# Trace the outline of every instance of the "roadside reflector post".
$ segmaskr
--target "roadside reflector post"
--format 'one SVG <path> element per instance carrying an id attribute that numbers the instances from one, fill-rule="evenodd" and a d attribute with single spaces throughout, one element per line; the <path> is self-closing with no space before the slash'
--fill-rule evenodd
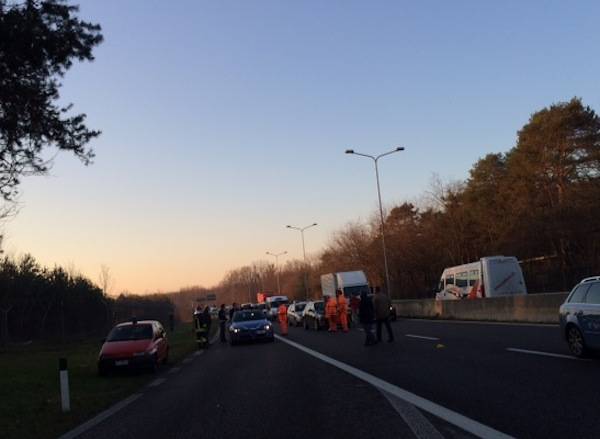
<path id="1" fill-rule="evenodd" d="M 59 374 L 60 384 L 61 400 L 61 404 L 62 412 L 66 412 L 70 411 L 70 398 L 69 381 L 67 365 L 67 358 L 59 358 Z"/>

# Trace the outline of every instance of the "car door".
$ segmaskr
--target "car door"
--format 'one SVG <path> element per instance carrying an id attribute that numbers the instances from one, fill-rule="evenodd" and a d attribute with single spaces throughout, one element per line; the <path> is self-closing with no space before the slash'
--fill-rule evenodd
<path id="1" fill-rule="evenodd" d="M 585 305 L 585 297 L 590 285 L 585 283 L 576 286 L 572 292 L 568 297 L 567 301 L 561 306 L 562 312 L 561 319 L 563 324 L 572 323 L 576 324 L 583 333 L 584 329 L 582 325 L 583 321 L 581 319 L 583 315 L 583 309 Z"/>
<path id="2" fill-rule="evenodd" d="M 585 297 L 585 302 L 582 307 L 581 311 L 583 312 L 579 319 L 581 323 L 585 339 L 587 346 L 593 349 L 597 349 L 600 348 L 600 282 L 592 282 Z"/>
<path id="3" fill-rule="evenodd" d="M 314 317 L 315 310 L 314 312 L 314 305 L 311 303 L 307 305 L 304 315 L 305 322 L 305 326 L 312 327 L 312 325 Z"/>

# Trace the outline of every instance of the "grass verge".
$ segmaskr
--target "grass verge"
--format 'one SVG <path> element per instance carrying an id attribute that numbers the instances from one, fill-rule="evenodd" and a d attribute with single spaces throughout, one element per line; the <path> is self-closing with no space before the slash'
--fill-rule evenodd
<path id="1" fill-rule="evenodd" d="M 0 436 L 5 439 L 27 439 L 54 438 L 71 429 L 139 389 L 156 376 L 146 372 L 135 372 L 104 377 L 97 377 L 96 362 L 101 345 L 100 340 L 63 344 L 34 344 L 23 347 L 14 347 L 0 353 Z M 191 324 L 180 324 L 174 332 L 168 334 L 170 349 L 170 364 L 178 362 L 197 348 Z M 71 412 L 61 413 L 58 374 L 58 360 L 61 356 L 68 359 L 71 401 Z"/>

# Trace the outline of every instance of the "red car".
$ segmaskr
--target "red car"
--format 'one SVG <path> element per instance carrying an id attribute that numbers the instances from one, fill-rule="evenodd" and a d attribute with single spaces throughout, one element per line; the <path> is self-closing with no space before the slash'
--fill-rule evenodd
<path id="1" fill-rule="evenodd" d="M 166 365 L 168 358 L 169 346 L 165 330 L 159 321 L 150 320 L 137 321 L 133 320 L 118 325 L 113 328 L 104 342 L 98 358 L 98 373 L 105 376 L 109 371 L 118 369 L 145 368 L 156 370 L 161 363 Z"/>

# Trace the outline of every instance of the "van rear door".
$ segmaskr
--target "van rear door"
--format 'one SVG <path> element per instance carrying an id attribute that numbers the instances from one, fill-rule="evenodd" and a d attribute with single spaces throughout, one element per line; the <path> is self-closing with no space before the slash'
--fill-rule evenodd
<path id="1" fill-rule="evenodd" d="M 513 257 L 493 257 L 493 258 L 483 258 L 484 270 L 484 278 L 486 283 L 485 296 L 490 297 L 521 294 L 526 294 L 527 292 L 522 272 L 518 261 Z"/>

